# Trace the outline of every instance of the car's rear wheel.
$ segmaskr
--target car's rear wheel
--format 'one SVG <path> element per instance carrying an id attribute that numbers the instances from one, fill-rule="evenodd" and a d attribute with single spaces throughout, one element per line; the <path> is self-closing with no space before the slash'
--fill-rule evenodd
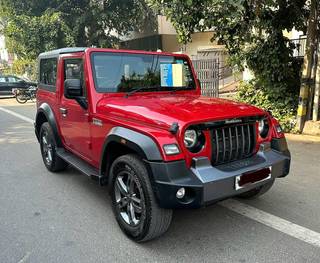
<path id="1" fill-rule="evenodd" d="M 65 169 L 66 168 L 68 164 L 56 154 L 56 146 L 57 146 L 53 132 L 48 122 L 44 122 L 46 123 L 43 123 L 40 129 L 40 147 L 43 160 L 44 163 L 47 169 L 52 172 L 57 172 Z"/>
<path id="2" fill-rule="evenodd" d="M 113 205 L 113 210 L 118 223 L 123 232 L 130 238 L 138 242 L 144 242 L 155 238 L 166 232 L 170 225 L 172 217 L 172 210 L 160 208 L 157 203 L 153 192 L 146 167 L 140 158 L 137 155 L 129 154 L 120 157 L 115 160 L 111 167 L 111 184 L 109 187 Z"/>
<path id="3" fill-rule="evenodd" d="M 247 192 L 241 194 L 237 196 L 244 199 L 253 199 L 258 197 L 262 195 L 268 191 L 273 186 L 275 179 L 272 179 L 271 181 L 263 185 L 253 189 Z"/>

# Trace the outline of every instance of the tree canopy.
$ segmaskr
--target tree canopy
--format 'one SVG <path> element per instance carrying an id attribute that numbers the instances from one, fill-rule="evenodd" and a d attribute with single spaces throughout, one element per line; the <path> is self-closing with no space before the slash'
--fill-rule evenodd
<path id="1" fill-rule="evenodd" d="M 149 0 L 151 5 L 160 9 L 171 20 L 179 35 L 180 42 L 190 42 L 192 33 L 199 31 L 209 30 L 213 32 L 212 38 L 225 45 L 230 57 L 230 63 L 241 71 L 246 65 L 254 74 L 255 78 L 251 84 L 255 87 L 245 87 L 238 93 L 241 99 L 274 111 L 277 117 L 291 119 L 295 114 L 299 85 L 300 64 L 296 62 L 293 53 L 294 45 L 283 34 L 284 30 L 290 31 L 294 28 L 298 30 L 306 31 L 307 19 L 309 10 L 308 1 L 304 0 Z"/>
<path id="2" fill-rule="evenodd" d="M 282 67 L 277 63 L 271 63 L 285 58 L 290 56 L 293 46 L 287 45 L 288 40 L 282 34 L 283 30 L 291 31 L 294 28 L 305 31 L 308 7 L 306 5 L 306 0 L 148 0 L 152 5 L 162 10 L 167 17 L 171 20 L 179 35 L 180 41 L 185 43 L 191 40 L 191 34 L 197 31 L 212 30 L 214 39 L 225 45 L 235 64 L 241 67 L 245 58 L 249 64 L 256 64 L 251 68 L 256 71 L 261 69 L 261 66 L 269 68 L 272 72 L 275 67 Z M 261 50 L 269 52 L 268 56 L 261 56 Z M 285 64 L 289 59 L 285 59 L 284 63 L 279 64 Z M 259 58 L 259 63 L 254 62 Z M 276 70 L 277 74 L 282 71 Z M 256 53 L 260 54 L 258 57 Z"/>
<path id="3" fill-rule="evenodd" d="M 153 13 L 143 0 L 45 0 L 41 1 L 35 0 L 24 1 L 16 0 L 0 0 L 0 14 L 2 21 L 5 25 L 3 29 L 9 51 L 15 53 L 18 57 L 32 59 L 36 58 L 39 53 L 48 50 L 68 46 L 88 46 L 111 47 L 116 45 L 119 41 L 119 37 L 124 35 L 131 31 L 140 29 L 144 25 L 153 26 Z"/>

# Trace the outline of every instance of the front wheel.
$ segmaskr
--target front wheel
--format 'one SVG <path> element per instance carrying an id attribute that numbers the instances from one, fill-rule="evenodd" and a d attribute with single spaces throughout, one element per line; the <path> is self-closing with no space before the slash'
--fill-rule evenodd
<path id="1" fill-rule="evenodd" d="M 16 100 L 18 103 L 23 104 L 27 102 L 28 98 L 28 96 L 23 92 L 18 92 L 16 95 Z"/>
<path id="2" fill-rule="evenodd" d="M 247 192 L 243 193 L 237 196 L 244 199 L 253 199 L 258 197 L 267 192 L 272 187 L 275 180 L 276 179 L 272 179 L 271 181 L 259 187 L 253 189 Z"/>
<path id="3" fill-rule="evenodd" d="M 153 192 L 146 167 L 140 158 L 137 155 L 129 154 L 127 155 L 121 156 L 114 161 L 111 167 L 110 177 L 111 176 L 110 192 L 112 200 L 114 214 L 119 225 L 123 232 L 130 238 L 138 242 L 144 242 L 155 238 L 166 232 L 170 225 L 172 217 L 172 210 L 160 208 L 157 203 Z"/>

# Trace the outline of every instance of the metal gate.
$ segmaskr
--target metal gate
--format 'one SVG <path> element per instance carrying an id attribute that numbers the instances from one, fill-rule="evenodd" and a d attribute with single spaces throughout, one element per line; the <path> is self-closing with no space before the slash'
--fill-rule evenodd
<path id="1" fill-rule="evenodd" d="M 193 60 L 192 61 L 193 65 L 196 72 L 201 85 L 201 91 L 202 95 L 212 97 L 219 97 L 219 60 L 217 59 L 195 59 Z"/>

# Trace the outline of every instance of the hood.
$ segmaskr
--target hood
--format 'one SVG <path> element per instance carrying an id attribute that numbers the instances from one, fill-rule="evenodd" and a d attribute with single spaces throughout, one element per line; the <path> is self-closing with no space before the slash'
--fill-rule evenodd
<path id="1" fill-rule="evenodd" d="M 183 95 L 177 94 L 159 94 L 149 95 L 135 94 L 126 98 L 122 96 L 112 97 L 105 97 L 98 102 L 96 111 L 100 114 L 107 115 L 113 118 L 119 118 L 138 123 L 142 123 L 154 126 L 161 126 L 166 129 L 174 122 L 178 122 L 181 127 L 187 124 L 200 123 L 210 121 L 249 116 L 254 116 L 264 114 L 264 111 L 256 107 L 249 105 L 224 99 L 204 97 L 199 95 Z"/>

